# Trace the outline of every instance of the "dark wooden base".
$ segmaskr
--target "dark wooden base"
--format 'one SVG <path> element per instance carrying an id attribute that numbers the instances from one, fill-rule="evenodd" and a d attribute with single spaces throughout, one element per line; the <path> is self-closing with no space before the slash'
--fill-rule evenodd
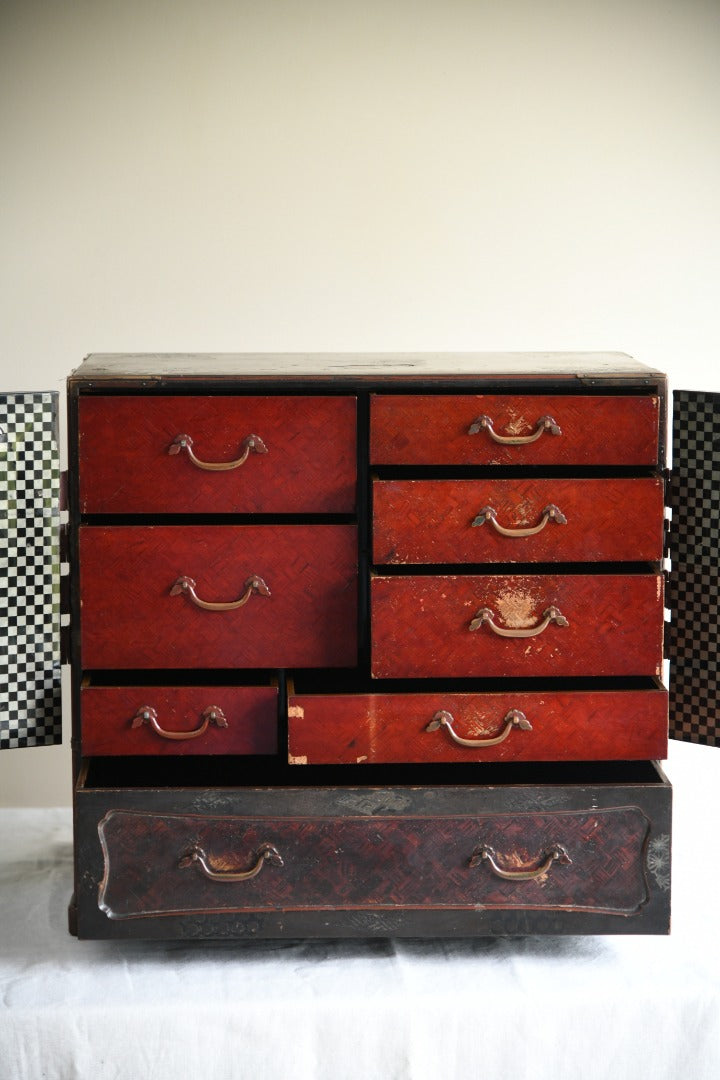
<path id="1" fill-rule="evenodd" d="M 657 766 L 644 762 L 635 765 L 594 764 L 584 770 L 590 781 L 579 782 L 572 766 L 550 769 L 560 782 L 532 785 L 532 767 L 514 782 L 439 786 L 166 789 L 85 787 L 78 791 L 78 858 L 84 869 L 77 892 L 77 927 L 80 938 L 189 938 L 450 936 L 613 933 L 668 933 L 671 788 Z M 209 879 L 187 856 L 195 847 L 203 850 L 215 879 Z M 488 843 L 510 878 L 499 877 L 480 853 Z M 249 876 L 262 848 L 271 844 L 277 857 Z M 565 857 L 541 871 L 552 844 L 561 844 Z M 228 874 L 247 873 L 247 880 L 229 881 Z"/>

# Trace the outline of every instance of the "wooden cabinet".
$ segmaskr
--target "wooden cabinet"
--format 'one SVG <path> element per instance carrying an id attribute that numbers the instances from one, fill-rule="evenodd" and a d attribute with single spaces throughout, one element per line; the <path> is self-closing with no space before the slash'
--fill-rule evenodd
<path id="1" fill-rule="evenodd" d="M 667 748 L 668 696 L 663 684 L 665 378 L 623 356 L 532 356 L 382 357 L 90 356 L 69 380 L 70 485 L 76 865 L 75 930 L 82 937 L 187 937 L 664 933 L 669 927 L 670 787 L 655 763 Z"/>

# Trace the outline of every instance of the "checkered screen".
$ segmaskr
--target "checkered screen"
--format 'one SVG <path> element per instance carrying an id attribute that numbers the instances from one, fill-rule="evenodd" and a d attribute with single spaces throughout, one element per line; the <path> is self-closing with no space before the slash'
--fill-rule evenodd
<path id="1" fill-rule="evenodd" d="M 61 742 L 60 651 L 59 462 L 57 428 L 57 394 L 52 393 L 0 394 L 0 749 L 51 744 Z"/>
<path id="2" fill-rule="evenodd" d="M 670 502 L 672 513 L 670 536 L 671 569 L 667 602 L 671 612 L 670 637 L 670 735 L 680 740 L 720 745 L 720 668 L 718 652 L 718 619 L 720 612 L 720 568 L 718 561 L 720 550 L 720 394 L 679 390 L 674 396 L 673 439 L 673 462 Z"/>

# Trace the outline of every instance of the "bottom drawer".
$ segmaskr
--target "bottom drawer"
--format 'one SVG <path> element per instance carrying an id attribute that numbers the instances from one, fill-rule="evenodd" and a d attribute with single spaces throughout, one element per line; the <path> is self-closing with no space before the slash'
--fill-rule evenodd
<path id="1" fill-rule="evenodd" d="M 85 774 L 78 795 L 77 929 L 81 937 L 170 937 L 468 935 L 531 933 L 667 932 L 669 920 L 670 787 L 658 769 L 649 763 L 572 767 L 485 767 L 487 784 L 410 783 L 388 787 L 219 787 L 200 789 L 126 787 L 110 790 Z"/>

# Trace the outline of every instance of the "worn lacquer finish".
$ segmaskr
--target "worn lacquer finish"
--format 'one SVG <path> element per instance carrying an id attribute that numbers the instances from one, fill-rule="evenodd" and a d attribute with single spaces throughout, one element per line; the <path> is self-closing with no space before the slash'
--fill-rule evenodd
<path id="1" fill-rule="evenodd" d="M 651 824 L 637 807 L 567 813 L 554 812 L 460 817 L 352 817 L 272 819 L 241 819 L 111 811 L 98 825 L 106 869 L 99 893 L 99 906 L 111 920 L 186 912 L 427 907 L 568 909 L 629 915 L 640 910 L 649 899 L 640 856 Z M 525 866 L 544 852 L 550 838 L 569 853 L 566 865 L 528 879 L 504 880 L 478 864 L 476 858 L 484 844 L 494 848 L 507 867 Z M 192 865 L 192 851 L 201 849 L 212 873 Z M 258 872 L 261 849 L 269 847 L 278 855 Z"/>
<path id="2" fill-rule="evenodd" d="M 659 574 L 617 575 L 443 575 L 375 576 L 372 581 L 372 675 L 383 678 L 491 676 L 660 675 L 662 660 L 663 581 Z M 495 626 L 516 637 L 498 636 L 485 613 L 490 612 Z M 564 623 L 550 620 L 547 614 L 553 608 L 561 612 Z"/>
<path id="3" fill-rule="evenodd" d="M 509 479 L 384 480 L 373 483 L 373 558 L 377 564 L 533 562 L 660 561 L 663 551 L 663 483 L 659 477 L 636 478 Z M 501 528 L 517 531 L 544 526 L 532 536 L 503 535 L 482 511 L 492 509 Z M 562 515 L 543 516 L 548 506 L 554 506 Z"/>
<path id="4" fill-rule="evenodd" d="M 659 400 L 656 396 L 623 396 L 467 395 L 379 395 L 371 400 L 370 460 L 372 464 L 435 465 L 652 465 L 658 460 Z M 557 435 L 550 427 L 536 440 L 515 445 L 500 445 L 477 420 L 488 415 L 497 434 L 524 437 L 537 432 L 539 419 L 550 415 L 556 423 Z"/>
<path id="5" fill-rule="evenodd" d="M 200 383 L 227 384 L 242 387 L 268 381 L 281 387 L 301 381 L 308 386 L 319 381 L 331 381 L 344 385 L 360 386 L 433 380 L 446 385 L 470 381 L 488 383 L 545 379 L 590 387 L 597 381 L 632 380 L 636 382 L 656 382 L 663 377 L 659 372 L 621 352 L 425 352 L 396 353 L 379 352 L 307 353 L 98 353 L 90 355 L 70 380 L 102 387 L 119 383 L 146 392 L 168 383 L 186 386 Z"/>
<path id="6" fill-rule="evenodd" d="M 387 693 L 291 693 L 288 706 L 289 760 L 299 764 L 436 762 L 460 762 L 636 759 L 665 757 L 667 748 L 667 692 L 663 689 L 568 691 L 551 690 L 461 693 L 449 689 L 441 692 Z M 514 726 L 500 744 L 476 748 L 457 745 L 441 725 L 429 732 L 428 726 L 439 712 L 450 712 L 458 735 L 471 740 L 492 739 L 504 730 L 506 715 L 519 709 L 529 721 L 529 730 Z"/>

